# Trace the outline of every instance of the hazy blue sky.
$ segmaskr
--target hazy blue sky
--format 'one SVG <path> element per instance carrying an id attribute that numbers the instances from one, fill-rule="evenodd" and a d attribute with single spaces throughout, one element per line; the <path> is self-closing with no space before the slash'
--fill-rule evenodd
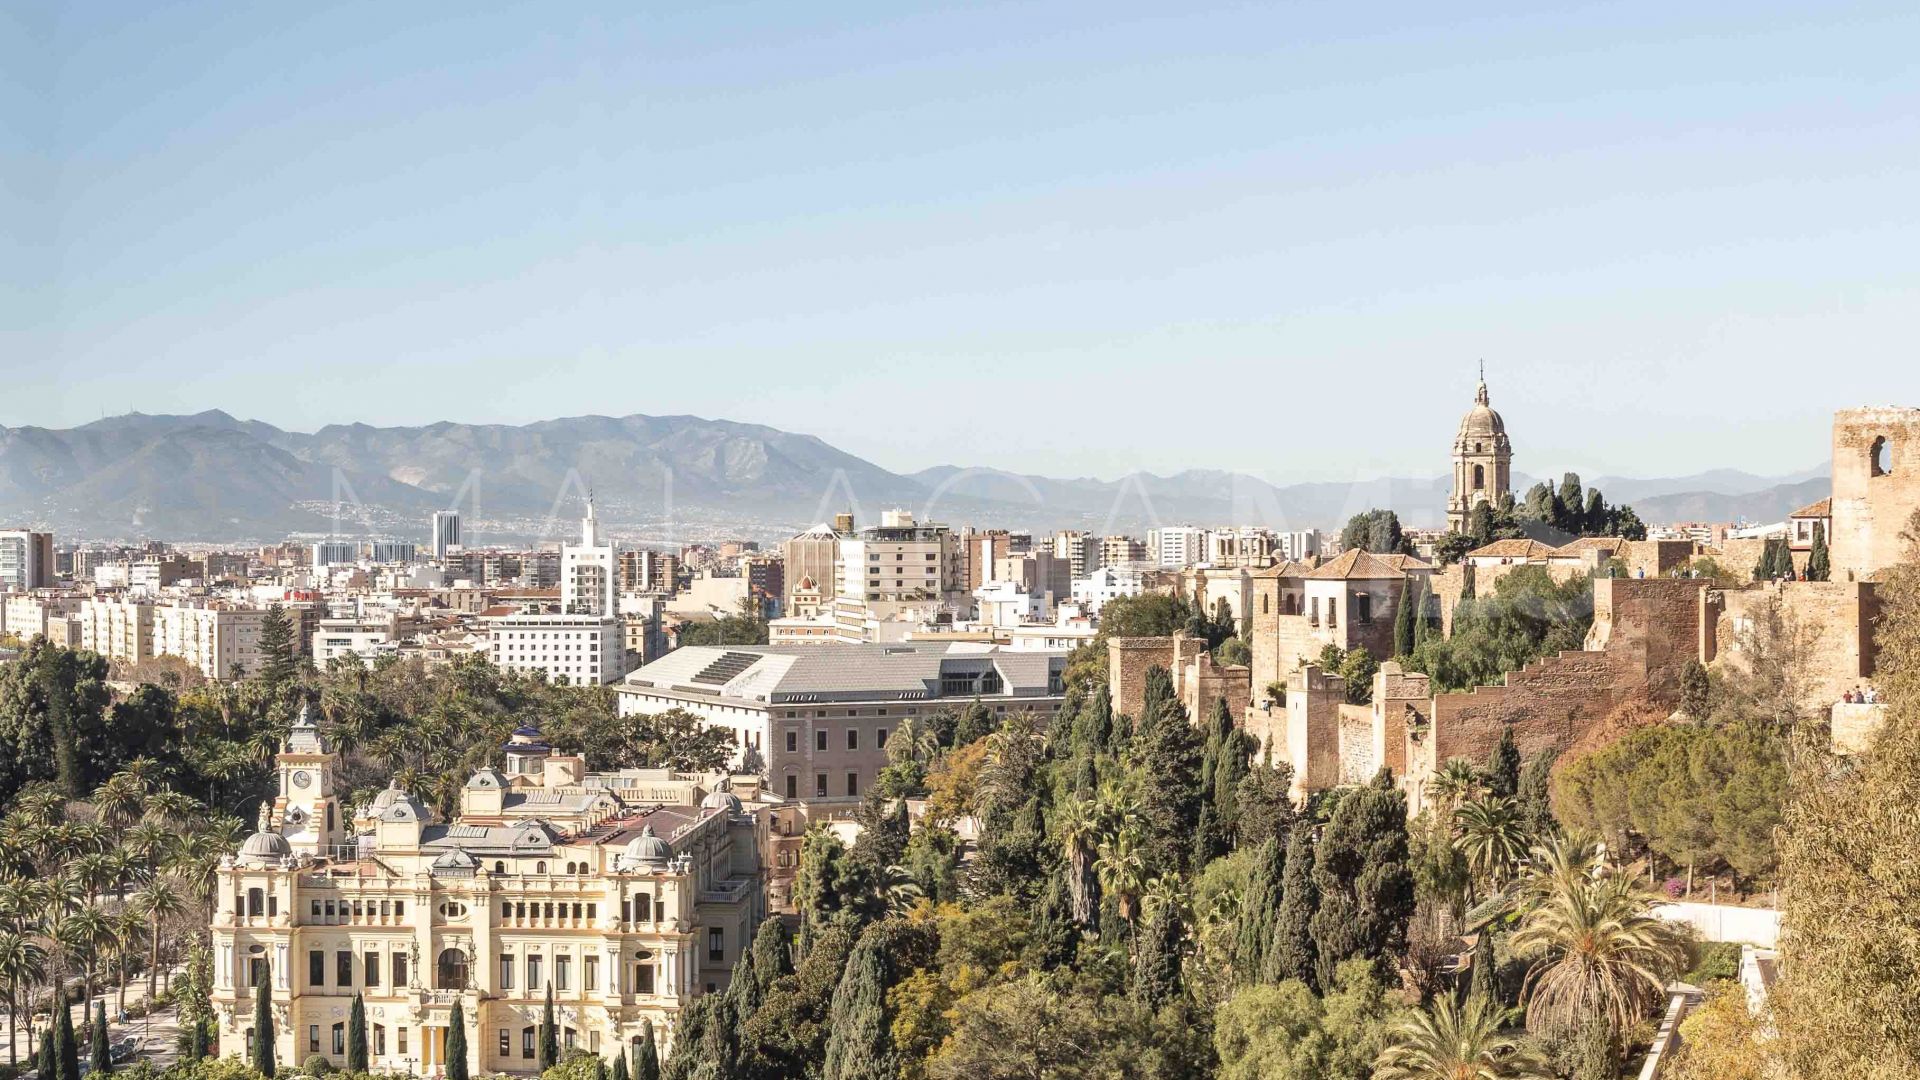
<path id="1" fill-rule="evenodd" d="M 301 429 L 337 422 L 519 421 L 583 413 L 694 413 L 804 430 L 896 470 L 947 462 L 1080 474 L 1222 466 L 1284 479 L 1438 471 L 1483 357 L 1523 471 L 1672 475 L 1721 465 L 1784 473 L 1823 461 L 1833 407 L 1920 400 L 1920 6 L 1900 3 L 1610 3 L 1586 5 L 986 3 L 47 4 L 0 4 L 0 424 L 74 425 L 110 412 L 224 410 Z"/>

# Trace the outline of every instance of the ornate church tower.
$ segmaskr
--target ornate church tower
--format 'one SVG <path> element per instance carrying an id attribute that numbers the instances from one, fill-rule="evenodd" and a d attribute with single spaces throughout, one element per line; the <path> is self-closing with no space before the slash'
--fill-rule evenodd
<path id="1" fill-rule="evenodd" d="M 1474 505 L 1484 501 L 1496 501 L 1511 488 L 1511 447 L 1502 417 L 1490 407 L 1483 364 L 1474 406 L 1462 420 L 1453 450 L 1452 492 L 1447 508 L 1447 523 L 1450 530 L 1465 531 Z"/>
<path id="2" fill-rule="evenodd" d="M 345 843 L 347 821 L 336 790 L 338 760 L 323 739 L 305 702 L 276 760 L 279 785 L 270 815 L 270 829 L 284 836 L 296 854 L 327 855 L 333 847 Z"/>

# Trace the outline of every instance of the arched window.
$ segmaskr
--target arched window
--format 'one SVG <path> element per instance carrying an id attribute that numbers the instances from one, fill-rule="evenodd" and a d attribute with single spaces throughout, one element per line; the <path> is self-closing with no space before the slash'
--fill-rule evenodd
<path id="1" fill-rule="evenodd" d="M 249 888 L 247 895 L 247 901 L 248 905 L 246 914 L 250 916 L 257 916 L 263 914 L 264 904 L 264 891 L 259 888 Z"/>
<path id="2" fill-rule="evenodd" d="M 1473 490 L 1484 490 L 1485 486 L 1485 480 L 1484 467 L 1477 464 L 1473 466 Z"/>
<path id="3" fill-rule="evenodd" d="M 1891 447 L 1887 439 L 1883 436 L 1875 438 L 1870 451 L 1870 472 L 1872 476 L 1883 476 L 1892 474 L 1891 455 Z"/>
<path id="4" fill-rule="evenodd" d="M 456 948 L 447 948 L 438 956 L 436 988 L 448 990 L 465 990 L 468 984 L 468 970 L 466 953 Z"/>
<path id="5" fill-rule="evenodd" d="M 547 865 L 545 861 L 540 861 L 536 863 L 536 873 L 543 875 L 547 873 Z"/>
<path id="6" fill-rule="evenodd" d="M 497 861 L 494 865 L 493 872 L 497 874 L 505 874 L 505 865 L 503 861 Z"/>

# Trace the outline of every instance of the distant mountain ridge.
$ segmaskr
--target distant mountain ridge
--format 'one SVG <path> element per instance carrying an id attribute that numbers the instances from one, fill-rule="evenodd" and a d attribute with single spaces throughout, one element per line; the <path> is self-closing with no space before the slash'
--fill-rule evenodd
<path id="1" fill-rule="evenodd" d="M 0 521 L 48 525 L 64 537 L 209 541 L 272 540 L 292 534 L 329 533 L 424 538 L 426 514 L 458 504 L 480 542 L 510 542 L 567 531 L 589 489 L 604 520 L 637 536 L 778 535 L 851 507 L 867 522 L 894 505 L 940 520 L 1033 529 L 1075 528 L 1139 533 L 1156 524 L 1260 523 L 1277 528 L 1336 528 L 1353 514 L 1375 506 L 1394 509 L 1410 527 L 1439 525 L 1448 489 L 1445 476 L 1274 485 L 1247 474 L 1215 470 L 1066 479 L 949 465 L 898 474 L 811 437 L 765 426 L 686 416 L 577 416 L 520 425 L 440 423 L 408 427 L 332 425 L 304 434 L 212 410 L 188 416 L 125 414 L 68 429 L 0 427 Z M 1645 520 L 1772 520 L 1826 493 L 1824 474 L 1772 479 L 1727 469 L 1677 479 L 1595 479 L 1611 503 L 1632 502 Z M 1516 495 L 1535 480 L 1515 475 Z"/>

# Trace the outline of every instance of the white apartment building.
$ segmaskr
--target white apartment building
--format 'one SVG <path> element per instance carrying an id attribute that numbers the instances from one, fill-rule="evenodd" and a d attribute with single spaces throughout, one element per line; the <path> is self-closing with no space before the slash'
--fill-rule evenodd
<path id="1" fill-rule="evenodd" d="M 323 541 L 311 545 L 310 565 L 317 569 L 337 565 L 349 565 L 358 562 L 358 544 L 347 541 Z"/>
<path id="2" fill-rule="evenodd" d="M 77 597 L 53 595 L 14 595 L 7 595 L 1 615 L 0 630 L 25 642 L 37 636 L 48 635 L 50 622 L 65 619 L 78 613 L 83 599 Z"/>
<path id="3" fill-rule="evenodd" d="M 51 533 L 20 529 L 0 530 L 0 591 L 26 592 L 33 589 L 52 587 L 55 575 L 55 561 Z"/>
<path id="4" fill-rule="evenodd" d="M 611 616 L 616 614 L 617 572 L 615 553 L 611 544 L 603 544 L 599 536 L 593 501 L 589 498 L 585 515 L 581 520 L 581 544 L 563 545 L 560 556 L 560 578 L 562 593 L 562 613 L 572 615 Z"/>
<path id="5" fill-rule="evenodd" d="M 603 685 L 626 674 L 625 627 L 618 613 L 615 553 L 611 545 L 601 544 L 591 499 L 582 524 L 582 544 L 564 545 L 560 554 L 561 612 L 497 616 L 489 619 L 489 653 L 494 663 L 507 670 L 543 673 L 553 682 L 578 686 Z"/>
<path id="6" fill-rule="evenodd" d="M 350 655 L 366 658 L 372 656 L 393 641 L 390 620 L 334 619 L 320 619 L 318 629 L 311 637 L 311 652 L 315 665 L 324 670 L 330 660 Z"/>
<path id="7" fill-rule="evenodd" d="M 1206 557 L 1208 530 L 1192 526 L 1172 526 L 1149 531 L 1148 559 L 1161 569 L 1178 569 L 1200 564 Z"/>
<path id="8" fill-rule="evenodd" d="M 1106 603 L 1118 597 L 1138 595 L 1144 591 L 1143 572 L 1138 566 L 1105 566 L 1086 577 L 1074 580 L 1072 587 L 1072 598 L 1087 615 L 1096 617 Z"/>
<path id="9" fill-rule="evenodd" d="M 944 603 L 961 599 L 965 595 L 958 582 L 958 554 L 952 533 L 944 523 L 916 523 L 910 511 L 897 509 L 884 512 L 879 526 L 869 526 L 839 541 L 839 597 L 863 602 L 875 617 L 886 620 L 910 613 L 933 613 Z"/>
<path id="10" fill-rule="evenodd" d="M 153 655 L 175 655 L 196 667 L 209 680 L 229 680 L 260 671 L 264 664 L 259 642 L 261 630 L 268 613 L 259 609 L 243 609 L 224 606 L 189 606 L 159 605 L 152 609 Z"/>
<path id="11" fill-rule="evenodd" d="M 436 511 L 431 518 L 432 554 L 435 559 L 442 559 L 450 552 L 462 546 L 461 527 L 461 518 L 458 511 Z"/>
<path id="12" fill-rule="evenodd" d="M 413 542 L 395 541 L 377 541 L 370 545 L 370 562 L 377 564 L 410 564 L 417 561 L 417 547 Z"/>
<path id="13" fill-rule="evenodd" d="M 153 656 L 154 605 L 143 601 L 90 599 L 82 601 L 76 617 L 79 621 L 81 648 L 94 652 L 110 660 L 135 663 Z"/>

